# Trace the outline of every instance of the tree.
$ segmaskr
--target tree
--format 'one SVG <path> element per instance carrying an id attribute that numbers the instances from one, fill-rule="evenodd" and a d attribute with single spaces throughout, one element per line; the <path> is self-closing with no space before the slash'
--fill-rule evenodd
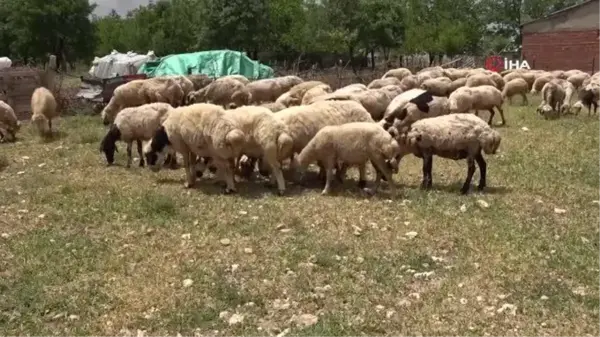
<path id="1" fill-rule="evenodd" d="M 55 0 L 51 1 L 28 0 L 3 1 L 2 9 L 4 38 L 10 40 L 9 46 L 10 56 L 21 58 L 26 62 L 31 60 L 42 61 L 49 53 L 56 54 L 59 67 L 63 67 L 66 62 L 83 59 L 90 59 L 93 55 L 95 44 L 95 38 L 94 29 L 89 18 L 96 5 L 90 5 L 87 0 Z"/>
<path id="2" fill-rule="evenodd" d="M 361 5 L 363 16 L 363 24 L 359 29 L 359 39 L 363 44 L 367 50 L 371 51 L 372 67 L 375 63 L 374 56 L 374 49 L 381 48 L 387 62 L 391 49 L 399 47 L 403 40 L 404 30 L 403 15 L 402 11 L 403 5 L 403 1 L 391 0 L 382 0 L 378 1 L 366 0 L 362 0 Z"/>

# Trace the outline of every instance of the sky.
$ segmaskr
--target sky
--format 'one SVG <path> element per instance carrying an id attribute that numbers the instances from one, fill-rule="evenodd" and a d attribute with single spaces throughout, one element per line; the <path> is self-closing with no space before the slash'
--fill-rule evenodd
<path id="1" fill-rule="evenodd" d="M 90 0 L 90 3 L 96 3 L 97 7 L 94 12 L 94 14 L 101 16 L 108 14 L 112 10 L 110 9 L 115 9 L 118 13 L 122 15 L 126 14 L 130 10 L 136 8 L 140 5 L 144 5 L 148 4 L 149 0 Z"/>

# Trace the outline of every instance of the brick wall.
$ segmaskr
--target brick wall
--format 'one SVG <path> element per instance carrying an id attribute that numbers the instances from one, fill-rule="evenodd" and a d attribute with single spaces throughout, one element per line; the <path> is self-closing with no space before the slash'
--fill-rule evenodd
<path id="1" fill-rule="evenodd" d="M 595 29 L 593 30 L 579 31 L 570 31 L 539 33 L 524 33 L 522 39 L 522 57 L 528 62 L 532 69 L 553 70 L 560 70 L 579 69 L 583 71 L 590 72 L 599 70 L 600 47 L 599 40 L 599 30 Z"/>

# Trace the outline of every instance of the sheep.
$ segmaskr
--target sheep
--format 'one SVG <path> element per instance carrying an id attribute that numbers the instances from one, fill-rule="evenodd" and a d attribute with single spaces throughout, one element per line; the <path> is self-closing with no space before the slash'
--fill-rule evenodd
<path id="1" fill-rule="evenodd" d="M 503 100 L 509 99 L 509 104 L 512 104 L 512 97 L 517 94 L 521 95 L 522 99 L 522 105 L 528 105 L 528 100 L 526 94 L 528 90 L 528 84 L 524 79 L 520 78 L 516 78 L 506 83 L 502 92 L 502 96 Z"/>
<path id="2" fill-rule="evenodd" d="M 279 96 L 285 92 L 278 83 L 275 79 L 262 79 L 250 83 L 246 85 L 246 89 L 249 91 L 252 99 L 251 99 L 250 103 L 258 104 L 275 101 Z"/>
<path id="3" fill-rule="evenodd" d="M 151 140 L 144 147 L 144 156 L 148 165 L 153 172 L 157 172 L 164 161 L 166 154 L 173 150 L 182 154 L 186 173 L 185 187 L 190 188 L 195 185 L 197 174 L 197 157 L 210 157 L 218 175 L 225 180 L 226 186 L 224 191 L 226 195 L 236 192 L 233 174 L 234 160 L 240 156 L 245 142 L 246 136 L 233 121 L 223 117 L 226 113 L 222 106 L 206 103 L 199 103 L 187 106 L 175 108 L 169 112 L 168 116 L 162 124 L 155 132 Z"/>
<path id="4" fill-rule="evenodd" d="M 405 155 L 411 153 L 417 157 L 422 158 L 423 164 L 423 177 L 421 188 L 429 190 L 432 186 L 432 161 L 434 155 L 448 159 L 457 160 L 466 159 L 468 167 L 467 176 L 461 190 L 462 195 L 469 193 L 472 178 L 475 171 L 475 161 L 478 165 L 480 170 L 480 178 L 478 190 L 482 191 L 486 186 L 487 165 L 482 155 L 482 151 L 487 154 L 496 154 L 502 140 L 500 133 L 493 129 L 478 117 L 471 114 L 450 114 L 447 115 L 423 119 L 412 124 L 410 131 L 405 134 L 400 134 L 392 128 L 388 131 L 397 139 L 401 151 L 397 163 Z"/>
<path id="5" fill-rule="evenodd" d="M 564 100 L 566 95 L 564 90 L 558 81 L 552 80 L 544 85 L 542 89 L 542 101 L 536 110 L 537 112 L 541 114 L 547 119 L 550 113 L 556 111 L 560 116 L 561 104 Z"/>
<path id="6" fill-rule="evenodd" d="M 284 93 L 276 99 L 276 103 L 277 102 L 281 103 L 287 107 L 300 105 L 305 94 L 310 89 L 319 85 L 327 85 L 320 81 L 306 81 L 293 86 L 287 93 Z"/>
<path id="7" fill-rule="evenodd" d="M 359 83 L 355 83 L 338 89 L 333 92 L 336 93 L 346 93 L 348 94 L 355 93 L 368 90 L 367 89 L 367 87 L 363 84 Z"/>
<path id="8" fill-rule="evenodd" d="M 531 90 L 531 94 L 535 94 L 541 91 L 545 84 L 555 78 L 555 76 L 548 72 L 549 73 L 544 73 L 543 75 L 536 78 L 532 86 Z"/>
<path id="9" fill-rule="evenodd" d="M 138 153 L 140 157 L 139 164 L 140 168 L 144 166 L 144 159 L 142 149 L 142 142 L 151 139 L 154 133 L 166 118 L 173 107 L 166 103 L 151 103 L 140 106 L 127 108 L 120 111 L 105 136 L 100 143 L 100 151 L 104 153 L 109 166 L 114 163 L 114 154 L 116 150 L 116 142 L 120 140 L 127 143 L 127 161 L 126 168 L 130 168 L 132 161 L 132 143 L 136 140 Z"/>
<path id="10" fill-rule="evenodd" d="M 449 96 L 451 113 L 466 113 L 470 110 L 487 110 L 491 113 L 487 124 L 491 125 L 495 113 L 494 108 L 498 110 L 501 116 L 503 126 L 506 122 L 502 108 L 503 101 L 502 94 L 494 85 L 483 85 L 483 86 L 471 87 L 463 87 L 456 90 Z"/>
<path id="11" fill-rule="evenodd" d="M 183 91 L 184 97 L 188 95 L 191 92 L 195 90 L 194 88 L 194 84 L 187 76 L 179 75 L 170 75 L 168 76 L 161 77 L 163 79 L 170 78 L 176 81 Z M 161 79 L 160 77 L 156 79 Z"/>
<path id="12" fill-rule="evenodd" d="M 562 82 L 562 86 L 564 91 L 565 91 L 565 96 L 563 100 L 563 102 L 560 108 L 560 113 L 565 114 L 569 112 L 570 112 L 571 106 L 571 102 L 573 95 L 574 94 L 576 90 L 574 85 L 570 82 L 568 81 L 564 81 L 566 82 Z"/>
<path id="13" fill-rule="evenodd" d="M 245 154 L 248 158 L 261 158 L 269 167 L 272 174 L 272 180 L 276 180 L 279 193 L 282 196 L 285 192 L 285 183 L 281 169 L 281 162 L 292 150 L 294 141 L 289 134 L 285 125 L 281 120 L 277 119 L 271 111 L 264 107 L 252 106 L 246 106 L 232 110 L 228 110 L 224 117 L 233 122 L 241 131 L 246 137 L 241 153 Z"/>
<path id="14" fill-rule="evenodd" d="M 566 78 L 566 80 L 573 84 L 573 85 L 575 89 L 579 89 L 582 85 L 584 81 L 591 77 L 589 74 L 582 72 L 578 73 L 573 74 Z"/>
<path id="15" fill-rule="evenodd" d="M 250 82 L 250 80 L 244 76 L 243 75 L 235 74 L 231 74 L 233 75 L 228 75 L 218 78 L 217 81 L 219 80 L 223 80 L 227 81 L 228 80 L 236 80 L 245 85 L 249 84 Z"/>
<path id="16" fill-rule="evenodd" d="M 429 91 L 432 95 L 439 96 L 448 96 L 449 94 L 452 82 L 449 78 L 443 77 L 439 77 L 437 78 L 425 80 L 420 87 L 425 90 Z"/>
<path id="17" fill-rule="evenodd" d="M 500 90 L 503 90 L 506 83 L 503 78 L 499 73 L 491 71 L 488 71 L 487 73 L 494 82 L 496 87 Z"/>
<path id="18" fill-rule="evenodd" d="M 588 108 L 588 116 L 590 116 L 593 109 L 594 114 L 596 114 L 598 107 L 598 102 L 600 98 L 600 81 L 590 81 L 584 88 L 580 90 L 578 95 L 580 99 L 572 106 L 576 114 L 578 114 L 584 105 Z M 591 78 L 594 80 L 594 77 Z"/>
<path id="19" fill-rule="evenodd" d="M 405 68 L 398 68 L 396 69 L 392 69 L 387 71 L 382 77 L 382 79 L 388 78 L 390 77 L 394 77 L 401 81 L 404 78 L 413 74 L 411 72 L 409 69 Z"/>
<path id="20" fill-rule="evenodd" d="M 400 88 L 401 87 L 403 91 L 407 91 L 411 89 L 415 89 L 419 87 L 421 82 L 420 81 L 418 76 L 416 75 L 410 75 L 404 78 L 403 78 L 400 84 Z"/>
<path id="21" fill-rule="evenodd" d="M 40 134 L 52 133 L 52 119 L 58 117 L 60 113 L 57 108 L 57 103 L 52 93 L 46 87 L 38 87 L 33 92 L 31 100 L 31 110 L 32 112 L 31 121 L 37 128 Z"/>
<path id="22" fill-rule="evenodd" d="M 296 166 L 303 172 L 310 163 L 317 162 L 323 165 L 326 172 L 326 182 L 321 194 L 325 195 L 331 193 L 331 186 L 334 176 L 333 170 L 338 164 L 342 163 L 348 166 L 358 166 L 360 175 L 358 186 L 362 188 L 366 188 L 366 165 L 369 160 L 377 170 L 376 190 L 381 180 L 382 173 L 393 189 L 393 179 L 386 160 L 393 161 L 400 153 L 399 145 L 395 139 L 378 124 L 367 122 L 355 122 L 338 125 L 326 126 L 319 130 L 297 157 Z"/>
<path id="23" fill-rule="evenodd" d="M 383 115 L 383 117 L 378 123 L 386 128 L 392 125 L 395 119 L 399 117 L 402 111 L 408 103 L 415 99 L 418 100 L 414 103 L 420 102 L 419 103 L 422 107 L 433 99 L 432 95 L 426 91 L 422 89 L 411 89 L 397 96 L 390 102 Z M 423 107 L 423 111 L 427 109 L 426 107 Z"/>
<path id="24" fill-rule="evenodd" d="M 289 76 L 276 77 L 275 79 L 278 83 L 280 86 L 282 90 L 282 92 L 286 92 L 290 90 L 295 86 L 299 84 L 304 82 L 300 77 L 293 75 L 287 75 Z"/>
<path id="25" fill-rule="evenodd" d="M 266 108 L 267 108 L 272 112 L 277 112 L 287 108 L 287 107 L 280 102 L 269 102 L 271 103 L 266 103 L 259 105 Z"/>
<path id="26" fill-rule="evenodd" d="M 332 90 L 330 86 L 326 84 L 322 84 L 317 86 L 316 86 L 308 90 L 307 90 L 302 99 L 301 105 L 305 105 L 310 104 L 317 98 L 320 96 L 326 95 L 332 92 Z"/>
<path id="27" fill-rule="evenodd" d="M 479 73 L 480 74 L 475 74 L 468 77 L 466 83 L 466 87 L 474 87 L 487 85 L 496 87 L 496 82 L 488 75 L 487 74 Z"/>
<path id="28" fill-rule="evenodd" d="M 396 120 L 394 121 L 393 126 L 398 132 L 403 133 L 407 131 L 414 122 L 426 118 L 430 118 L 448 114 L 450 113 L 449 97 L 433 97 L 432 101 L 426 103 L 427 109 L 425 109 L 414 103 L 408 103 L 404 108 Z"/>
<path id="29" fill-rule="evenodd" d="M 387 86 L 379 89 L 369 89 L 356 93 L 351 94 L 337 93 L 335 92 L 330 94 L 317 97 L 317 101 L 325 100 L 328 101 L 336 101 L 351 100 L 359 102 L 371 115 L 372 119 L 376 121 L 381 119 L 386 109 L 392 100 L 398 95 L 401 90 L 396 86 Z"/>
<path id="30" fill-rule="evenodd" d="M 194 92 L 191 92 L 186 98 L 186 105 L 205 102 L 211 104 L 220 105 L 227 109 L 248 105 L 252 99 L 252 95 L 245 85 L 236 79 L 228 78 L 220 78 L 204 88 Z"/>
<path id="31" fill-rule="evenodd" d="M 566 79 L 565 74 L 565 72 L 561 70 L 555 70 L 550 72 L 555 78 L 564 79 Z"/>
<path id="32" fill-rule="evenodd" d="M 466 86 L 467 78 L 460 78 L 451 82 L 449 90 L 449 94 L 450 94 L 456 90 L 461 87 Z"/>
<path id="33" fill-rule="evenodd" d="M 187 75 L 187 77 L 193 84 L 194 89 L 192 90 L 196 91 L 201 89 L 207 86 L 214 81 L 211 78 L 204 74 L 190 74 L 192 75 Z"/>
<path id="34" fill-rule="evenodd" d="M 459 79 L 466 78 L 470 70 L 468 69 L 464 69 L 448 68 L 443 70 L 445 76 L 449 78 L 453 81 L 455 81 Z"/>
<path id="35" fill-rule="evenodd" d="M 111 124 L 118 112 L 125 108 L 138 106 L 150 103 L 159 102 L 168 103 L 175 107 L 181 105 L 185 97 L 182 89 L 175 79 L 167 77 L 168 78 L 156 78 L 141 80 L 134 80 L 121 85 L 114 90 L 113 95 L 109 102 L 104 108 L 101 113 L 101 117 L 104 125 Z"/>
<path id="36" fill-rule="evenodd" d="M 8 104 L 1 100 L 0 101 L 0 142 L 14 142 L 16 139 L 16 133 L 20 130 L 21 124 L 18 120 L 14 111 L 12 107 Z M 1 96 L 6 96 L 4 91 Z"/>
<path id="37" fill-rule="evenodd" d="M 367 86 L 368 89 L 377 89 L 383 87 L 387 85 L 400 85 L 402 81 L 395 77 L 385 77 L 387 78 L 380 79 L 376 79 L 369 83 Z"/>

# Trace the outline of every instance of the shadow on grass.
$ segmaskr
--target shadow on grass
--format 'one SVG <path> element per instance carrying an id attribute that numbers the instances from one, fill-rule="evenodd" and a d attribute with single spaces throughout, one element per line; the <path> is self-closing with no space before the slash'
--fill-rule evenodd
<path id="1" fill-rule="evenodd" d="M 486 186 L 482 192 L 477 189 L 477 185 L 471 185 L 468 195 L 477 194 L 494 194 L 503 195 L 507 194 L 512 193 L 512 189 L 508 187 L 498 186 Z M 463 183 L 462 182 L 458 182 L 453 184 L 447 185 L 440 185 L 434 183 L 430 190 L 431 191 L 438 191 L 445 192 L 458 195 L 461 195 L 460 191 L 462 187 Z M 404 188 L 417 189 L 426 192 L 426 190 L 422 190 L 419 184 L 414 184 L 410 185 L 405 185 Z"/>
<path id="2" fill-rule="evenodd" d="M 37 133 L 41 143 L 47 144 L 67 138 L 68 134 L 63 131 L 57 130 L 59 131 L 54 131 L 50 133 L 44 134 Z"/>

